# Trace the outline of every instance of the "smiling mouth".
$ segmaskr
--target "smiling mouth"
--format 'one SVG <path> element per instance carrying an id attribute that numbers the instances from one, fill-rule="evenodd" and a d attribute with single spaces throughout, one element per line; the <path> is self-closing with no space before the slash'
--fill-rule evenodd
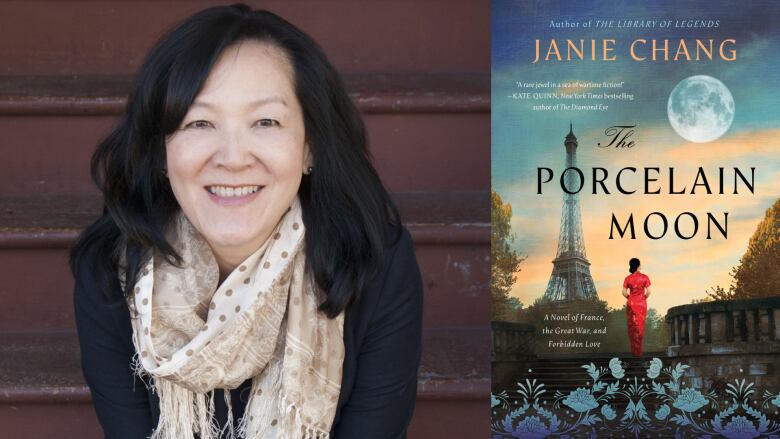
<path id="1" fill-rule="evenodd" d="M 205 189 L 211 194 L 223 198 L 238 198 L 253 194 L 259 191 L 264 186 L 256 185 L 250 185 L 233 187 L 229 186 L 215 185 L 213 186 L 206 186 Z"/>

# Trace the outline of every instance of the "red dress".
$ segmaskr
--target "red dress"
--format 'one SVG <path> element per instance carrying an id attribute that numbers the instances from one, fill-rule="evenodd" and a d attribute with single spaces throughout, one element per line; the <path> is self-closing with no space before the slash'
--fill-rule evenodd
<path id="1" fill-rule="evenodd" d="M 629 288 L 630 291 L 626 308 L 627 316 L 627 322 L 631 353 L 635 356 L 641 356 L 642 348 L 642 341 L 644 333 L 644 326 L 647 309 L 646 299 L 644 295 L 645 288 L 651 285 L 649 277 L 637 271 L 625 278 L 623 288 Z"/>

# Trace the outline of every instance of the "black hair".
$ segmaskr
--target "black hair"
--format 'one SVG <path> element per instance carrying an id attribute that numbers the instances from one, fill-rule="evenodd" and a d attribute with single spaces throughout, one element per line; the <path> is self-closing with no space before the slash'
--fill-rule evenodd
<path id="1" fill-rule="evenodd" d="M 386 247 L 399 239 L 401 232 L 400 215 L 372 165 L 364 124 L 339 75 L 316 42 L 289 22 L 268 11 L 254 10 L 243 4 L 207 8 L 195 14 L 164 34 L 150 51 L 136 74 L 124 113 L 112 132 L 100 142 L 91 159 L 91 177 L 103 194 L 103 215 L 82 232 L 70 252 L 70 270 L 77 277 L 79 262 L 88 251 L 95 251 L 95 266 L 91 268 L 97 284 L 113 302 L 120 303 L 119 291 L 129 298 L 139 272 L 156 248 L 170 263 L 181 264 L 181 258 L 165 238 L 164 230 L 180 209 L 163 171 L 165 162 L 165 138 L 178 128 L 222 51 L 228 46 L 247 40 L 266 42 L 281 48 L 293 67 L 295 92 L 302 108 L 306 139 L 312 155 L 313 172 L 303 176 L 298 193 L 306 232 L 305 236 L 307 268 L 327 297 L 319 309 L 332 319 L 356 300 L 383 263 Z M 123 291 L 116 272 L 121 256 L 125 258 L 127 279 Z"/>
<path id="2" fill-rule="evenodd" d="M 637 258 L 631 258 L 629 262 L 629 272 L 631 273 L 635 273 L 640 266 L 641 264 L 639 259 Z"/>

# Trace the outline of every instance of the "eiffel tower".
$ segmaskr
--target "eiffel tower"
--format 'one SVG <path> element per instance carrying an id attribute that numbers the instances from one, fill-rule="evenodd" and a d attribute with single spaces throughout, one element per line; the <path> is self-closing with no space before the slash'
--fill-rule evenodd
<path id="1" fill-rule="evenodd" d="M 581 215 L 578 194 L 565 193 L 560 225 L 559 238 L 556 257 L 553 261 L 553 268 L 543 300 L 554 302 L 570 301 L 579 299 L 594 300 L 598 298 L 594 282 L 590 273 L 590 264 L 586 257 L 581 222 Z M 566 168 L 576 167 L 576 151 L 578 144 L 570 123 L 570 131 L 566 136 L 564 144 L 566 148 Z M 573 188 L 577 186 L 572 172 L 567 172 L 565 184 L 567 188 Z"/>

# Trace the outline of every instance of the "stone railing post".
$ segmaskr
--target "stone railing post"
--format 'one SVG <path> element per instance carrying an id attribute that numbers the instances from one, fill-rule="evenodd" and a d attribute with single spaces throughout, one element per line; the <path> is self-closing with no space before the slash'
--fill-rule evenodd
<path id="1" fill-rule="evenodd" d="M 671 330 L 671 343 L 667 351 L 669 356 L 689 366 L 686 376 L 693 382 L 699 382 L 705 389 L 738 379 L 746 379 L 757 387 L 780 388 L 780 374 L 773 373 L 776 364 L 780 364 L 780 328 L 777 322 L 780 317 L 780 296 L 764 298 L 705 302 L 673 307 L 667 311 L 666 321 Z"/>
<path id="2" fill-rule="evenodd" d="M 492 325 L 491 357 L 492 361 L 511 361 L 534 356 L 533 347 L 533 340 L 535 329 L 533 325 L 509 322 L 493 322 Z"/>

